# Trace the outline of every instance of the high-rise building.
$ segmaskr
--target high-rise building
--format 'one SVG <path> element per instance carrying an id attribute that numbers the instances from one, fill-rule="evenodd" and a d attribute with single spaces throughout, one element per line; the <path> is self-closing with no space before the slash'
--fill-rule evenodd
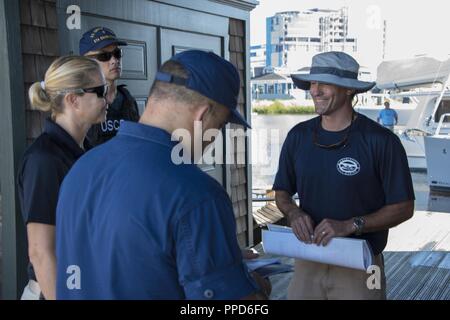
<path id="1" fill-rule="evenodd" d="M 294 70 L 310 65 L 312 57 L 317 53 L 329 51 L 342 51 L 354 55 L 357 51 L 357 40 L 353 37 L 349 36 L 348 29 L 348 11 L 346 7 L 337 10 L 311 9 L 304 11 L 294 11 L 280 12 L 271 17 L 266 18 L 266 67 L 282 67 Z"/>

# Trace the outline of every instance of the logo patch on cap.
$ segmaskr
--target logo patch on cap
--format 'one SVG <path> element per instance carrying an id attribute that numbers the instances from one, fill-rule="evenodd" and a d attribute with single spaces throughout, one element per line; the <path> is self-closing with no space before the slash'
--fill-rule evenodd
<path id="1" fill-rule="evenodd" d="M 347 158 L 345 158 L 340 159 L 337 163 L 337 169 L 340 174 L 347 176 L 353 176 L 359 173 L 360 171 L 360 165 L 358 161 L 352 158 L 345 157 Z"/>

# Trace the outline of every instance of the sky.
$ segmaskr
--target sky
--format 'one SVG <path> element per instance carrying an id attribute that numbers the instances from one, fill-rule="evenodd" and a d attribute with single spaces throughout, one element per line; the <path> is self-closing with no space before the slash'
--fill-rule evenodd
<path id="1" fill-rule="evenodd" d="M 251 12 L 250 21 L 250 41 L 252 45 L 265 43 L 266 17 L 273 16 L 276 12 L 287 11 L 300 11 L 313 8 L 326 9 L 338 9 L 344 6 L 348 7 L 349 15 L 349 36 L 357 37 L 358 45 L 358 56 L 354 56 L 361 64 L 374 69 L 381 61 L 382 44 L 380 39 L 382 34 L 382 21 L 386 20 L 387 25 L 385 55 L 385 60 L 390 60 L 410 58 L 419 55 L 425 55 L 442 60 L 450 58 L 450 2 L 445 0 L 408 1 L 404 0 L 259 0 L 259 5 Z"/>

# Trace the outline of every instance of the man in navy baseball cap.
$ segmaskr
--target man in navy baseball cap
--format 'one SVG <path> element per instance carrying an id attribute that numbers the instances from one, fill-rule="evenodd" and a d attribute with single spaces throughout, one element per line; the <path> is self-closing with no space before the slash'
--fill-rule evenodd
<path id="1" fill-rule="evenodd" d="M 79 54 L 84 55 L 91 51 L 96 51 L 102 49 L 111 45 L 122 46 L 126 46 L 127 44 L 126 42 L 118 39 L 115 34 L 112 30 L 104 27 L 94 27 L 83 34 L 83 35 L 79 42 Z"/>
<path id="2" fill-rule="evenodd" d="M 247 122 L 237 110 L 238 98 L 240 86 L 240 82 L 239 75 L 235 67 L 231 63 L 211 52 L 207 52 L 199 50 L 189 50 L 180 53 L 172 57 L 170 61 L 176 62 L 183 66 L 186 72 L 186 77 L 180 77 L 170 72 L 164 71 L 165 67 L 157 73 L 156 80 L 159 81 L 183 86 L 198 93 L 227 108 L 230 112 L 228 122 L 239 124 L 250 129 L 250 125 Z"/>
<path id="3" fill-rule="evenodd" d="M 214 54 L 200 51 L 187 51 L 177 55 L 163 64 L 151 89 L 146 108 L 138 123 L 124 121 L 116 137 L 89 152 L 79 160 L 66 177 L 60 192 L 56 221 L 58 266 L 57 299 L 216 299 L 265 298 L 261 287 L 255 282 L 244 263 L 237 239 L 233 206 L 226 191 L 216 180 L 192 163 L 179 162 L 179 152 L 175 131 L 182 132 L 182 144 L 193 146 L 196 142 L 196 125 L 200 124 L 203 132 L 219 132 L 226 122 L 233 121 L 249 126 L 236 111 L 239 82 L 238 73 L 230 63 Z M 82 270 L 82 285 L 77 288 L 68 287 L 68 267 Z M 205 149 L 207 143 L 199 146 Z"/>
<path id="4" fill-rule="evenodd" d="M 122 120 L 134 121 L 138 121 L 139 117 L 138 107 L 136 102 L 124 85 L 117 85 L 117 82 L 121 75 L 122 69 L 122 60 L 123 54 L 122 49 L 118 46 L 127 46 L 126 42 L 118 39 L 113 31 L 104 27 L 94 27 L 83 34 L 79 42 L 79 54 L 95 59 L 100 65 L 104 74 L 109 87 L 107 99 L 109 104 L 106 121 L 100 124 L 94 125 L 89 131 L 87 136 L 91 145 L 95 146 L 105 142 L 116 135 Z"/>

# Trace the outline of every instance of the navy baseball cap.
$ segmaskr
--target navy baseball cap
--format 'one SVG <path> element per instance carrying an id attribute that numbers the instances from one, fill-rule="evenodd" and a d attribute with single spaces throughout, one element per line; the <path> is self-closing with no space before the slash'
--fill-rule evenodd
<path id="1" fill-rule="evenodd" d="M 113 44 L 124 46 L 128 44 L 125 42 L 117 39 L 115 33 L 111 30 L 107 28 L 103 27 L 94 27 L 83 34 L 83 35 L 79 42 L 79 54 L 84 55 L 90 51 L 95 51 Z"/>
<path id="2" fill-rule="evenodd" d="M 239 90 L 240 90 L 240 80 L 239 75 L 236 69 L 232 64 L 221 57 L 213 53 L 199 50 L 187 50 L 175 55 L 170 59 L 179 63 L 188 71 L 188 79 L 184 78 L 178 77 L 169 73 L 159 71 L 156 75 L 156 80 L 160 81 L 184 86 L 228 108 L 231 112 L 228 122 L 235 123 L 251 128 L 247 122 L 237 110 Z"/>

